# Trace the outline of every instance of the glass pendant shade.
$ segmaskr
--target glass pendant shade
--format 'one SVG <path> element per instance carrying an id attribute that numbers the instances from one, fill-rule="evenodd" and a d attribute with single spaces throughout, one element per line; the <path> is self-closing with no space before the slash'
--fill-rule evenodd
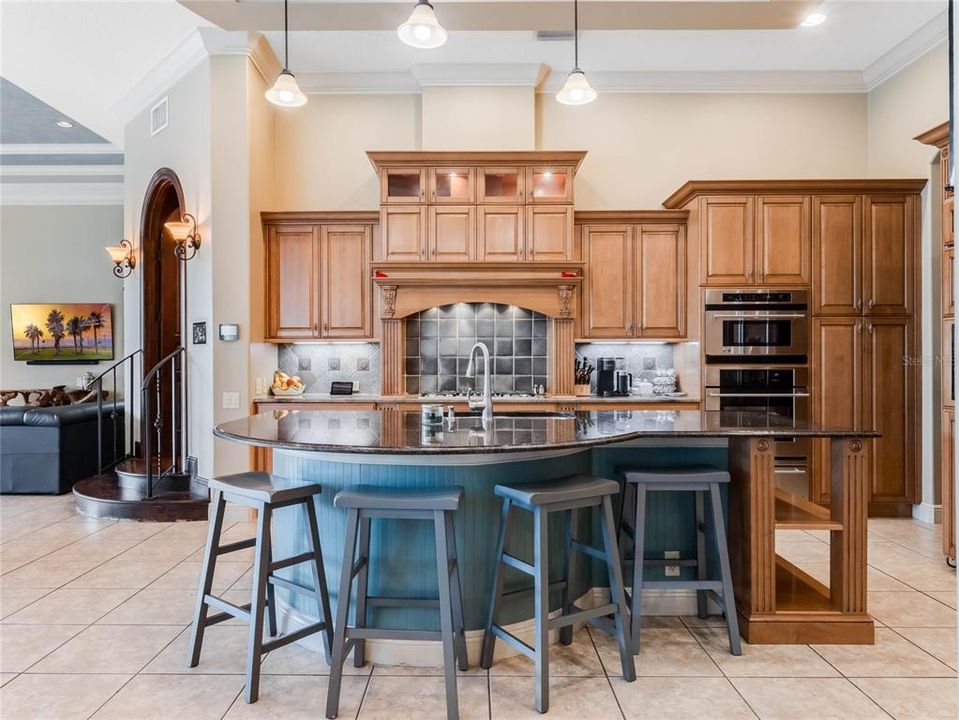
<path id="1" fill-rule="evenodd" d="M 299 88 L 294 75 L 288 70 L 284 69 L 278 76 L 272 87 L 266 91 L 265 95 L 267 100 L 275 105 L 283 107 L 299 107 L 305 105 L 307 101 L 307 97 Z"/>
<path id="2" fill-rule="evenodd" d="M 129 252 L 128 248 L 121 246 L 107 246 L 106 249 L 112 261 L 119 266 L 127 259 Z"/>
<path id="3" fill-rule="evenodd" d="M 583 72 L 579 68 L 574 68 L 569 74 L 565 84 L 561 90 L 557 93 L 556 98 L 559 102 L 568 105 L 582 105 L 587 104 L 593 101 L 597 98 L 597 94 L 596 90 L 592 88 Z"/>
<path id="4" fill-rule="evenodd" d="M 420 0 L 415 6 L 407 21 L 398 27 L 397 34 L 401 41 L 412 47 L 423 49 L 433 49 L 441 46 L 447 41 L 448 33 L 439 23 L 434 12 L 432 5 L 424 0 Z"/>
<path id="5" fill-rule="evenodd" d="M 169 221 L 164 224 L 165 229 L 167 230 L 174 241 L 178 243 L 186 241 L 193 232 L 193 223 L 176 221 Z"/>

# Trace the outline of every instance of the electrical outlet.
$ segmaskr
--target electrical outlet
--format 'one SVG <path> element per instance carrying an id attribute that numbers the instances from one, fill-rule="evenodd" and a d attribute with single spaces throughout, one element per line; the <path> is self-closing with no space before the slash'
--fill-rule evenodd
<path id="1" fill-rule="evenodd" d="M 665 565 L 665 577 L 676 577 L 680 576 L 680 565 Z M 664 552 L 664 559 L 680 559 L 680 554 L 678 550 L 668 550 Z"/>
<path id="2" fill-rule="evenodd" d="M 352 393 L 356 395 L 359 391 L 359 382 L 357 381 L 352 381 Z"/>
<path id="3" fill-rule="evenodd" d="M 223 409 L 239 409 L 240 405 L 240 393 L 236 392 L 224 392 L 222 395 L 222 405 Z"/>

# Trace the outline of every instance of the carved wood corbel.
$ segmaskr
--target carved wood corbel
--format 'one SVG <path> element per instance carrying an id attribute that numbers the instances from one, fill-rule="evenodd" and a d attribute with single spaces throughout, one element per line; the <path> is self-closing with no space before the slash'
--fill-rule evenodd
<path id="1" fill-rule="evenodd" d="M 395 315 L 395 308 L 396 302 L 397 286 L 393 285 L 381 285 L 382 312 L 382 318 L 392 319 Z"/>

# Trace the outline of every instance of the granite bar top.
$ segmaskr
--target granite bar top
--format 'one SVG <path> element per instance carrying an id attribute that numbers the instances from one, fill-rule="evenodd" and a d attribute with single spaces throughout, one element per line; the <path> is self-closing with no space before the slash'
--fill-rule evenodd
<path id="1" fill-rule="evenodd" d="M 466 397 L 462 395 L 456 396 L 451 395 L 424 397 L 414 395 L 404 396 L 385 396 L 374 394 L 357 394 L 346 396 L 335 396 L 328 393 L 305 393 L 298 396 L 283 396 L 263 395 L 252 398 L 254 403 L 361 403 L 382 403 L 418 405 L 430 403 L 447 405 L 466 402 Z M 642 396 L 636 395 L 611 397 L 560 395 L 493 397 L 494 407 L 501 404 L 528 404 L 532 403 L 561 404 L 603 403 L 612 405 L 623 404 L 656 403 L 699 403 L 699 397 L 681 396 Z"/>
<path id="2" fill-rule="evenodd" d="M 736 412 L 705 412 L 697 410 L 610 410 L 568 413 L 495 413 L 492 428 L 484 429 L 479 415 L 459 413 L 453 421 L 430 427 L 422 426 L 419 412 L 401 412 L 385 410 L 282 410 L 270 411 L 219 425 L 214 430 L 215 436 L 247 444 L 273 448 L 342 453 L 437 455 L 542 451 L 589 447 L 648 437 L 684 438 L 777 437 L 821 437 L 825 438 L 878 437 L 877 432 L 797 422 L 776 414 Z"/>

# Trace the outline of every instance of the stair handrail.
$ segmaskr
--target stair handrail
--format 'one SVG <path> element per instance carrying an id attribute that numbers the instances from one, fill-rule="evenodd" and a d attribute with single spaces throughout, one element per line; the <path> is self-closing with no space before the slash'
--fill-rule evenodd
<path id="1" fill-rule="evenodd" d="M 152 499 L 154 477 L 152 459 L 152 434 L 146 424 L 151 415 L 150 386 L 154 385 L 157 404 L 153 426 L 156 432 L 157 462 L 157 476 L 162 477 L 166 471 L 179 472 L 182 468 L 188 453 L 188 429 L 184 423 L 183 434 L 183 464 L 178 456 L 177 437 L 180 431 L 181 413 L 186 416 L 186 398 L 185 383 L 177 381 L 178 360 L 180 372 L 184 369 L 181 357 L 186 355 L 186 347 L 178 346 L 154 365 L 145 375 L 140 385 L 141 405 L 143 421 L 145 425 L 144 438 L 144 459 L 146 471 L 146 499 Z M 163 426 L 160 406 L 162 395 L 160 371 L 169 363 L 171 372 L 171 452 L 172 466 L 165 470 L 162 466 L 162 434 Z M 181 395 L 178 409 L 178 394 Z"/>
<path id="2" fill-rule="evenodd" d="M 135 365 L 134 358 L 142 354 L 142 349 L 137 349 L 112 364 L 87 384 L 87 389 L 93 388 L 96 394 L 97 410 L 97 455 L 98 475 L 103 474 L 105 470 L 115 467 L 118 463 L 130 456 L 134 448 L 134 408 L 128 406 L 133 399 L 124 398 L 129 436 L 129 445 L 125 447 L 122 455 L 118 452 L 117 439 L 117 420 L 119 416 L 117 412 L 117 369 L 126 363 L 129 363 L 130 377 L 130 388 L 133 389 L 135 381 Z M 113 458 L 109 465 L 105 466 L 103 462 L 103 385 L 104 379 L 108 374 L 112 374 L 113 382 L 112 404 L 110 416 L 113 432 Z"/>

